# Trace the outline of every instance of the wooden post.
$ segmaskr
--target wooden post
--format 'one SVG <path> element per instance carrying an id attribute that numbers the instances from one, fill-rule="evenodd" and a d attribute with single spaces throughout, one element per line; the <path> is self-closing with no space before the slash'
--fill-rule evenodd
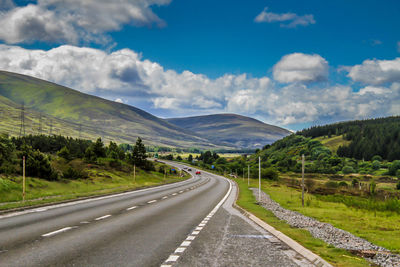
<path id="1" fill-rule="evenodd" d="M 26 184 L 25 171 L 25 156 L 23 156 L 23 201 L 25 201 L 25 194 L 26 192 L 25 193 L 26 188 Z"/>
<path id="2" fill-rule="evenodd" d="M 242 179 L 244 182 L 244 168 L 242 168 Z"/>
<path id="3" fill-rule="evenodd" d="M 249 185 L 249 181 L 250 171 L 249 164 L 248 166 L 248 187 Z"/>
<path id="4" fill-rule="evenodd" d="M 164 181 L 166 178 L 166 172 L 167 172 L 165 168 L 164 170 Z"/>
<path id="5" fill-rule="evenodd" d="M 305 188 L 304 181 L 304 164 L 305 158 L 303 153 L 302 156 L 302 205 L 304 208 L 304 186 Z"/>
<path id="6" fill-rule="evenodd" d="M 261 160 L 259 156 L 259 197 L 258 199 L 260 203 L 261 201 Z"/>

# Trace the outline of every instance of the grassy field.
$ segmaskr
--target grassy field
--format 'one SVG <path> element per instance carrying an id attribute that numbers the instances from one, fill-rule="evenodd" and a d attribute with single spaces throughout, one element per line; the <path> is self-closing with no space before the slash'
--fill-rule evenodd
<path id="1" fill-rule="evenodd" d="M 55 202 L 83 197 L 119 192 L 181 181 L 188 178 L 188 174 L 184 177 L 179 177 L 178 175 L 168 174 L 164 180 L 164 174 L 157 172 L 148 172 L 137 169 L 136 178 L 134 181 L 133 173 L 129 174 L 114 170 L 106 170 L 98 168 L 93 168 L 89 170 L 89 178 L 85 179 L 71 180 L 49 181 L 37 178 L 27 177 L 26 182 L 26 201 L 22 203 L 22 177 L 4 178 L 0 178 L 0 210 L 46 203 Z"/>
<path id="2" fill-rule="evenodd" d="M 338 150 L 339 146 L 347 145 L 351 143 L 351 141 L 345 140 L 344 140 L 342 135 L 338 136 L 330 137 L 323 136 L 325 137 L 322 137 L 314 138 L 319 141 L 325 146 L 329 148 L 332 152 L 332 153 L 336 154 L 337 150 Z"/>
<path id="3" fill-rule="evenodd" d="M 247 182 L 240 179 L 235 179 L 239 186 L 240 191 L 237 203 L 239 206 L 252 213 L 275 228 L 293 239 L 320 256 L 335 266 L 356 266 L 354 267 L 363 266 L 370 266 L 369 262 L 359 257 L 357 257 L 342 249 L 338 249 L 322 241 L 311 236 L 309 232 L 305 230 L 291 227 L 291 226 L 275 217 L 272 212 L 269 211 L 257 204 L 252 192 L 248 189 Z M 267 188 L 270 188 L 270 183 L 263 182 L 262 186 L 264 191 L 268 192 Z M 250 187 L 255 187 L 258 185 L 258 181 L 251 179 Z M 288 198 L 291 198 L 290 193 Z M 280 190 L 278 194 L 282 193 Z"/>
<path id="4" fill-rule="evenodd" d="M 373 243 L 386 248 L 396 253 L 400 253 L 400 214 L 388 211 L 374 211 L 363 209 L 352 208 L 340 203 L 324 201 L 311 194 L 306 194 L 305 199 L 306 207 L 301 207 L 301 194 L 300 190 L 294 189 L 278 183 L 269 181 L 262 181 L 262 189 L 271 196 L 272 199 L 279 203 L 285 208 L 299 212 L 307 216 L 312 217 L 320 221 L 330 223 L 336 227 L 350 232 Z M 257 187 L 257 182 L 253 180 L 250 186 Z"/>

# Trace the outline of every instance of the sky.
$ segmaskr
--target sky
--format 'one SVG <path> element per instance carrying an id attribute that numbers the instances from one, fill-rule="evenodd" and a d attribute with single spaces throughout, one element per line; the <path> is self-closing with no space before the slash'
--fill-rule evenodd
<path id="1" fill-rule="evenodd" d="M 339 121 L 400 115 L 400 2 L 396 0 L 331 0 L 251 0 L 245 1 L 233 0 L 121 0 L 117 1 L 97 0 L 56 0 L 22 1 L 0 0 L 0 69 L 24 74 L 50 81 L 90 94 L 135 106 L 162 118 L 224 113 L 237 113 L 292 130 Z"/>

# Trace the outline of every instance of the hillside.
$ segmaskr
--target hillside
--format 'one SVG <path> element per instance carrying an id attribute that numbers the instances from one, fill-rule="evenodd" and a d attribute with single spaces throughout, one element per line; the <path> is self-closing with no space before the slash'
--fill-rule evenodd
<path id="1" fill-rule="evenodd" d="M 275 126 L 266 124 L 255 119 L 234 114 L 216 114 L 214 115 L 200 116 L 180 118 L 165 119 L 169 122 L 177 126 L 194 132 L 208 139 L 213 142 L 228 145 L 232 145 L 243 148 L 260 148 L 267 144 L 269 144 L 290 134 L 288 130 Z"/>
<path id="2" fill-rule="evenodd" d="M 315 126 L 304 130 L 298 133 L 306 137 L 316 138 L 336 136 L 343 136 L 344 142 L 337 149 L 337 154 L 340 156 L 360 159 L 371 160 L 373 156 L 377 155 L 390 161 L 400 159 L 400 116 L 344 122 L 321 126 Z"/>
<path id="3" fill-rule="evenodd" d="M 26 133 L 41 133 L 48 134 L 52 133 L 92 139 L 102 136 L 105 141 L 113 140 L 119 142 L 133 143 L 139 135 L 148 145 L 174 146 L 175 147 L 220 148 L 207 140 L 167 122 L 144 111 L 134 107 L 81 93 L 75 90 L 35 78 L 10 72 L 0 71 L 0 131 L 12 134 L 19 134 L 21 107 L 23 102 L 25 106 L 25 123 Z"/>

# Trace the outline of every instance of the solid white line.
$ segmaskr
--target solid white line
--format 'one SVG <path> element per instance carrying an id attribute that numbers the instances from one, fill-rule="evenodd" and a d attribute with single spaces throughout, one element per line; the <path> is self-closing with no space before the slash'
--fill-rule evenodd
<path id="1" fill-rule="evenodd" d="M 12 217 L 20 215 L 22 215 L 34 212 L 38 212 L 46 210 L 51 209 L 69 206 L 95 201 L 127 195 L 140 193 L 146 191 L 157 190 L 161 188 L 165 188 L 174 187 L 181 184 L 188 183 L 188 181 L 194 180 L 195 178 L 193 175 L 192 178 L 187 179 L 189 180 L 184 180 L 184 181 L 171 184 L 162 185 L 144 189 L 121 193 L 105 196 L 74 201 L 66 203 L 56 204 L 37 209 L 32 209 L 10 213 L 2 215 L 0 215 L 0 219 Z"/>
<path id="2" fill-rule="evenodd" d="M 71 227 L 67 227 L 51 232 L 47 233 L 42 235 L 42 237 L 46 237 L 54 235 L 60 233 L 67 231 L 73 228 Z"/>
<path id="3" fill-rule="evenodd" d="M 156 200 L 152 200 L 147 202 L 149 204 L 150 204 L 158 201 Z"/>
<path id="4" fill-rule="evenodd" d="M 99 217 L 95 219 L 96 221 L 100 220 L 105 219 L 111 216 L 112 215 L 106 215 Z"/>
<path id="5" fill-rule="evenodd" d="M 129 210 L 127 211 L 132 210 L 136 208 L 137 208 L 137 206 L 133 206 L 128 208 L 125 210 Z"/>

